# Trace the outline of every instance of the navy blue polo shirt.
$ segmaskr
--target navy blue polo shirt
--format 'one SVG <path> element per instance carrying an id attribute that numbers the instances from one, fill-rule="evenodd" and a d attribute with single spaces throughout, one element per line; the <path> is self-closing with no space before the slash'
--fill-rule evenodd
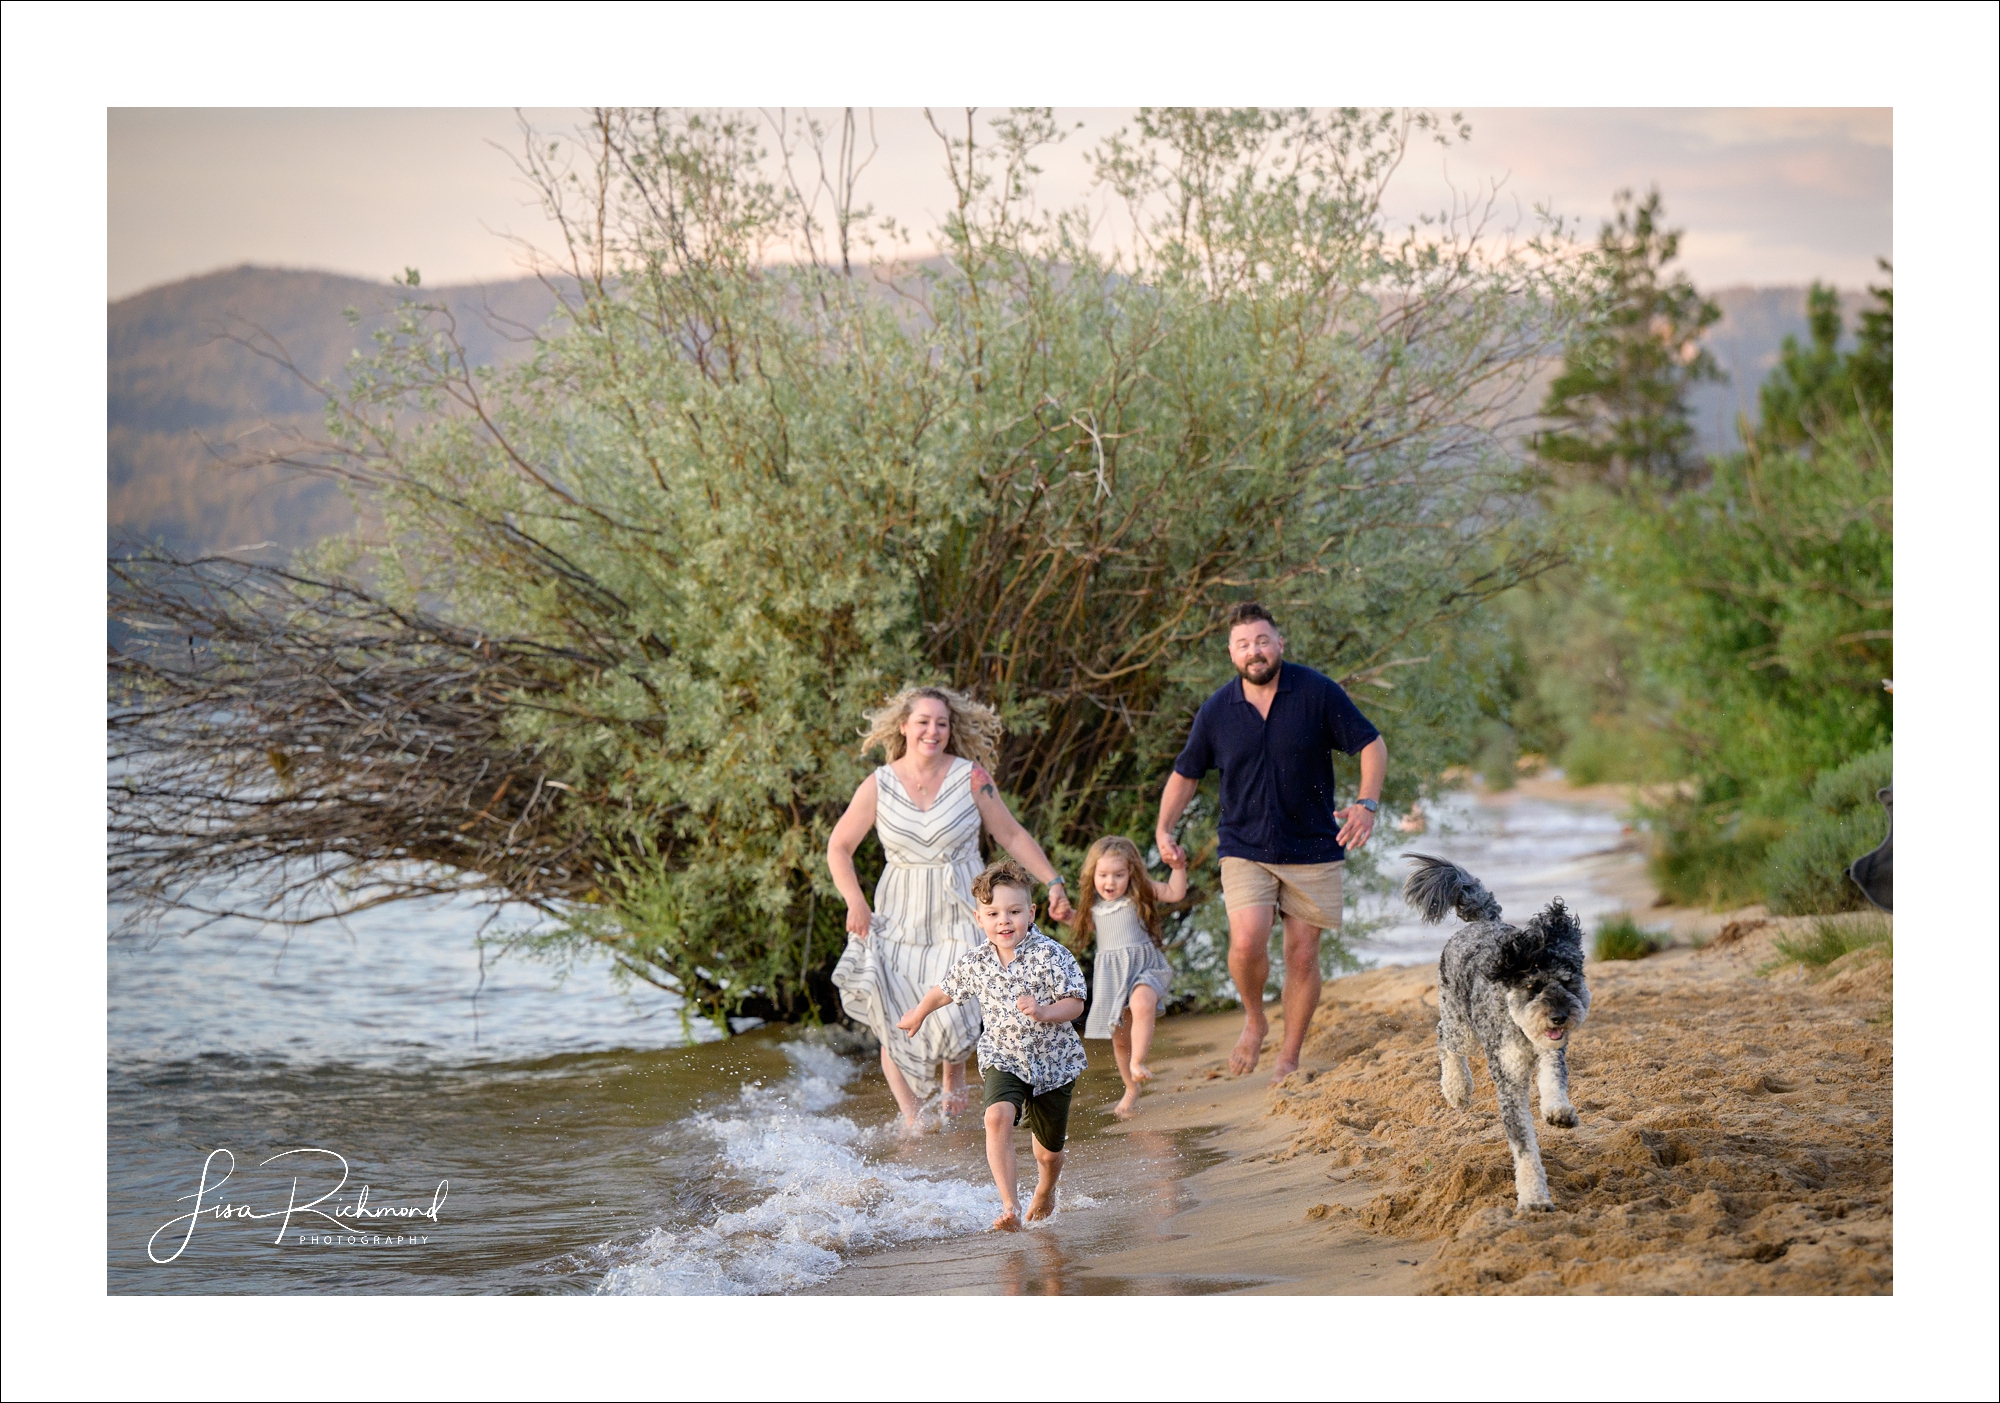
<path id="1" fill-rule="evenodd" d="M 1276 864 L 1313 864 L 1345 860 L 1339 841 L 1331 751 L 1355 755 L 1380 734 L 1335 681 L 1310 668 L 1283 661 L 1267 720 L 1245 697 L 1240 676 L 1217 691 L 1199 708 L 1185 746 L 1174 765 L 1175 772 L 1198 781 L 1211 769 L 1221 770 L 1220 855 Z"/>

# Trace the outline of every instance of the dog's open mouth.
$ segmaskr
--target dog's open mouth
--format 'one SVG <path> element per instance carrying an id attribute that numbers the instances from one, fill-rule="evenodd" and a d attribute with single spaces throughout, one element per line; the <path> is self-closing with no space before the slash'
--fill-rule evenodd
<path id="1" fill-rule="evenodd" d="M 1559 1041 L 1565 1038 L 1567 1029 L 1561 1028 L 1551 1028 L 1546 1031 L 1546 1036 L 1551 1040 Z"/>

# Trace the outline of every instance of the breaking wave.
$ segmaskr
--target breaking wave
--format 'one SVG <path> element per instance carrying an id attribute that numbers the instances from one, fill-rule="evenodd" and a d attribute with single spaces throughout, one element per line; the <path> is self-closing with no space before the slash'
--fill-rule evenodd
<path id="1" fill-rule="evenodd" d="M 598 1290 L 607 1294 L 782 1294 L 826 1281 L 856 1252 L 900 1243 L 983 1231 L 1000 1209 L 994 1186 L 870 1158 L 866 1151 L 893 1141 L 893 1128 L 857 1126 L 849 1117 L 827 1113 L 847 1097 L 844 1088 L 859 1069 L 819 1043 L 796 1042 L 784 1047 L 793 1071 L 776 1085 L 747 1084 L 727 1108 L 690 1117 L 667 1133 L 678 1141 L 691 1131 L 711 1137 L 720 1149 L 720 1169 L 769 1192 L 753 1205 L 680 1230 L 657 1228 L 637 1243 L 602 1249 L 612 1262 Z M 1089 1199 L 1065 1196 L 1065 1208 L 1089 1207 Z"/>

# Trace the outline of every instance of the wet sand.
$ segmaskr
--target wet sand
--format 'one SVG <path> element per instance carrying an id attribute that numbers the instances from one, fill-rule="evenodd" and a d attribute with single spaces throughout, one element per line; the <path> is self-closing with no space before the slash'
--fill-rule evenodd
<path id="1" fill-rule="evenodd" d="M 1152 1065 L 1164 1090 L 1147 1095 L 1140 1115 L 1121 1123 L 1105 1114 L 1120 1089 L 1113 1076 L 1087 1074 L 1072 1112 L 1070 1152 L 1054 1219 L 1019 1232 L 913 1243 L 859 1256 L 810 1294 L 999 1294 L 1129 1295 L 1409 1293 L 1417 1288 L 1417 1246 L 1378 1233 L 1349 1233 L 1334 1241 L 1300 1215 L 1330 1193 L 1324 1162 L 1288 1151 L 1299 1127 L 1273 1112 L 1267 1075 L 1235 1079 L 1216 1072 L 1241 1028 L 1241 1014 L 1235 1012 L 1164 1019 Z M 1024 1202 L 1034 1174 L 1025 1134 L 1016 1135 Z M 978 1136 L 969 1124 L 952 1132 L 962 1158 L 977 1154 Z M 1350 1191 L 1358 1207 L 1369 1195 L 1358 1182 Z"/>

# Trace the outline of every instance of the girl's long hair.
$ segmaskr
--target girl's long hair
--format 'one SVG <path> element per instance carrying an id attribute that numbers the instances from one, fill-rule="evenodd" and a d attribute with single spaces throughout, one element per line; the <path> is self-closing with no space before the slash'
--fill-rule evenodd
<path id="1" fill-rule="evenodd" d="M 1128 876 L 1128 895 L 1133 902 L 1142 925 L 1156 947 L 1164 948 L 1160 927 L 1159 905 L 1143 856 L 1135 843 L 1123 836 L 1108 836 L 1095 841 L 1086 852 L 1079 880 L 1080 889 L 1074 921 L 1074 942 L 1081 949 L 1094 939 L 1094 909 L 1099 900 L 1095 879 L 1098 864 L 1107 856 L 1124 860 Z"/>
<path id="2" fill-rule="evenodd" d="M 906 686 L 869 713 L 860 748 L 863 755 L 880 746 L 889 762 L 902 757 L 908 747 L 900 729 L 909 716 L 915 699 L 926 698 L 940 702 L 948 709 L 950 733 L 945 750 L 997 775 L 998 744 L 1004 731 L 998 712 L 965 693 L 944 686 Z"/>

